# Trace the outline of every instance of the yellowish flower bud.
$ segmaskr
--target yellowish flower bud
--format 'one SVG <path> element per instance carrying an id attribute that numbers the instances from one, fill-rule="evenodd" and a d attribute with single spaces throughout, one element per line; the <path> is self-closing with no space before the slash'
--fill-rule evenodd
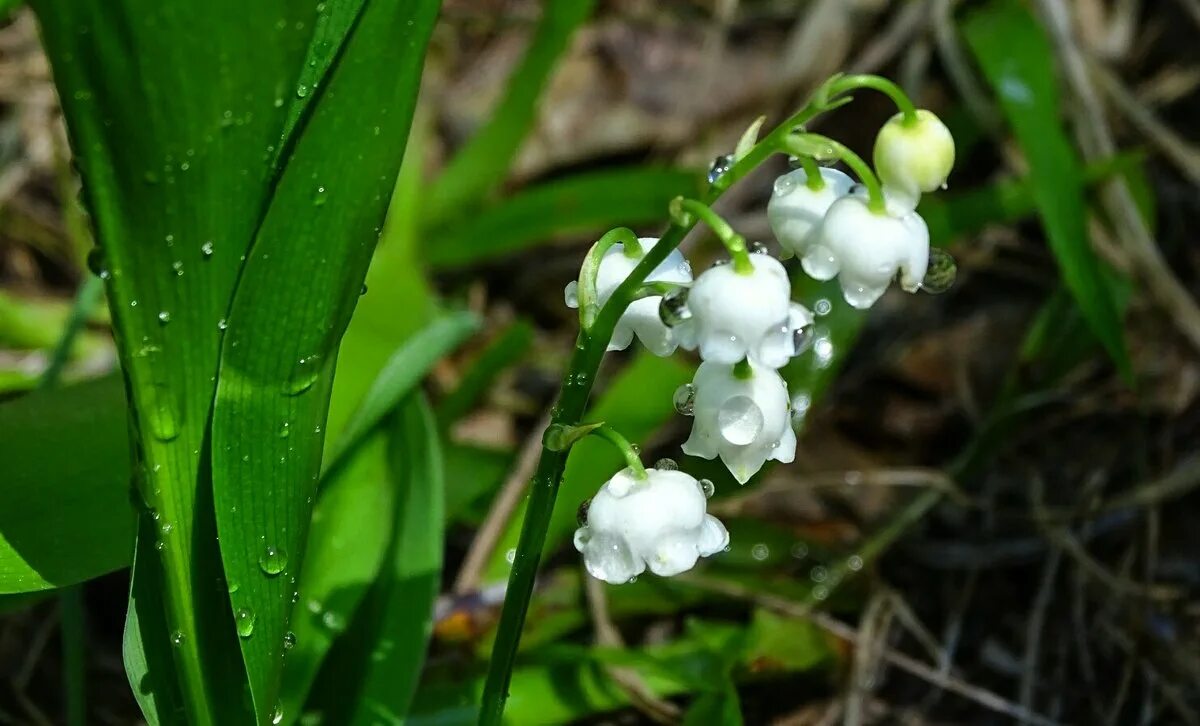
<path id="1" fill-rule="evenodd" d="M 915 198 L 922 192 L 930 192 L 944 185 L 954 164 L 955 150 L 953 137 L 943 122 L 931 111 L 922 109 L 917 111 L 918 120 L 912 125 L 905 124 L 902 113 L 895 115 L 879 130 L 874 147 L 874 160 L 877 172 L 883 184 Z"/>

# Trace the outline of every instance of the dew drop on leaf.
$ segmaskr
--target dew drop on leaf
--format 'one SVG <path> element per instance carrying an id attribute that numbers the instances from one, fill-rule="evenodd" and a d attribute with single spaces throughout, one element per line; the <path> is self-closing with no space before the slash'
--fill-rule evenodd
<path id="1" fill-rule="evenodd" d="M 201 245 L 201 252 L 204 258 L 209 258 L 212 256 L 214 249 L 214 245 L 212 241 L 207 241 Z"/>
<path id="2" fill-rule="evenodd" d="M 267 546 L 258 560 L 261 570 L 268 575 L 273 576 L 280 574 L 287 567 L 287 554 L 283 549 L 273 546 Z"/>
<path id="3" fill-rule="evenodd" d="M 331 610 L 325 612 L 322 618 L 323 625 L 329 630 L 335 633 L 339 633 L 344 631 L 346 626 L 345 619 L 339 614 Z"/>
<path id="4" fill-rule="evenodd" d="M 183 632 L 179 630 L 174 630 L 171 635 L 171 642 L 173 646 L 179 647 L 185 642 L 186 638 Z"/>
<path id="5" fill-rule="evenodd" d="M 728 172 L 732 165 L 733 161 L 732 155 L 721 155 L 716 157 L 712 163 L 708 172 L 707 178 L 708 184 L 715 184 Z"/>
<path id="6" fill-rule="evenodd" d="M 315 383 L 320 372 L 320 355 L 313 354 L 298 359 L 286 384 L 285 393 L 291 396 L 299 395 L 309 390 Z"/>
<path id="7" fill-rule="evenodd" d="M 253 634 L 256 617 L 250 609 L 246 608 L 238 608 L 235 613 L 235 624 L 238 635 L 242 638 L 250 638 Z"/>
<path id="8" fill-rule="evenodd" d="M 285 651 L 290 650 L 296 645 L 296 637 L 295 633 L 291 631 L 287 631 L 283 637 L 283 648 Z"/>

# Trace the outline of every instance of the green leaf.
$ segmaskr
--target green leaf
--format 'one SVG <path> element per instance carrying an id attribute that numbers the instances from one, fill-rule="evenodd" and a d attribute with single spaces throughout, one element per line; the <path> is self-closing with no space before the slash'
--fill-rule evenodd
<path id="1" fill-rule="evenodd" d="M 277 704 L 297 569 L 303 553 L 321 462 L 323 435 L 337 347 L 358 297 L 400 164 L 414 106 L 425 46 L 438 3 L 368 0 L 324 83 L 280 178 L 242 273 L 228 318 L 212 421 L 212 487 L 222 557 L 257 719 L 268 720 Z M 349 156 L 355 163 L 336 161 Z"/>
<path id="2" fill-rule="evenodd" d="M 381 431 L 366 440 L 344 464 L 327 473 L 313 515 L 308 547 L 305 553 L 297 607 L 290 622 L 295 644 L 286 656 L 280 705 L 286 721 L 291 724 L 298 716 L 323 660 L 336 639 L 354 619 L 360 604 L 380 571 L 392 533 L 394 492 L 387 470 L 387 432 Z"/>
<path id="3" fill-rule="evenodd" d="M 511 162 L 536 118 L 537 104 L 546 83 L 574 32 L 591 14 L 595 0 L 549 0 L 542 4 L 542 14 L 530 45 L 521 62 L 514 70 L 502 99 L 489 120 L 454 157 L 435 183 L 425 207 L 424 226 L 430 229 L 469 211 L 489 192 L 503 183 Z"/>
<path id="4" fill-rule="evenodd" d="M 346 428 L 327 463 L 331 466 L 359 440 L 375 427 L 420 381 L 435 363 L 460 344 L 481 326 L 478 316 L 469 312 L 448 313 L 436 319 L 403 344 L 389 359 L 372 384 L 362 404 L 347 424 Z"/>
<path id="5" fill-rule="evenodd" d="M 665 215 L 669 202 L 678 195 L 696 194 L 701 176 L 691 170 L 638 166 L 583 173 L 534 186 L 477 213 L 454 220 L 438 231 L 438 243 L 426 248 L 426 260 L 435 267 L 456 267 L 511 254 L 559 237 L 602 231 L 615 225 L 634 225 L 659 222 Z"/>
<path id="6" fill-rule="evenodd" d="M 149 726 L 180 723 L 186 708 L 176 667 L 173 659 L 171 639 L 185 637 L 181 634 L 164 637 L 170 630 L 163 607 L 156 597 L 163 584 L 157 580 L 162 571 L 160 567 L 147 569 L 147 574 L 136 579 L 143 586 L 132 590 L 125 621 L 123 655 L 126 673 L 135 698 Z M 144 550 L 137 559 L 141 563 L 153 562 L 158 534 L 152 520 L 141 517 L 138 547 Z"/>
<path id="7" fill-rule="evenodd" d="M 697 697 L 689 707 L 682 722 L 683 726 L 740 726 L 743 722 L 740 710 L 740 703 L 736 689 L 731 682 L 724 688 L 718 691 L 704 693 Z"/>
<path id="8" fill-rule="evenodd" d="M 589 412 L 588 421 L 605 421 L 633 442 L 644 442 L 675 413 L 670 393 L 691 379 L 693 372 L 690 367 L 676 360 L 639 353 L 630 365 L 619 373 Z M 569 536 L 576 526 L 576 511 L 578 503 L 593 496 L 602 484 L 625 465 L 622 455 L 609 443 L 589 437 L 572 447 L 547 536 L 546 552 L 550 551 Z M 523 506 L 515 513 L 498 544 L 483 578 L 487 582 L 505 579 L 510 566 L 505 556 L 507 551 L 516 546 L 524 511 Z M 665 392 L 664 395 L 646 396 L 647 391 Z"/>
<path id="9" fill-rule="evenodd" d="M 127 566 L 132 554 L 135 520 L 130 500 L 130 468 L 124 395 L 119 378 L 109 377 L 62 388 L 35 391 L 0 405 L 0 461 L 4 462 L 4 480 L 0 490 L 0 593 L 27 592 L 69 586 Z"/>
<path id="10" fill-rule="evenodd" d="M 433 605 L 439 590 L 442 561 L 444 506 L 444 475 L 436 422 L 424 397 L 414 393 L 395 414 L 397 418 L 390 446 L 391 468 L 396 487 L 395 526 L 386 562 L 355 618 L 352 627 L 329 654 L 311 705 L 328 722 L 357 724 L 398 723 L 403 720 L 416 687 L 432 626 Z"/>
<path id="11" fill-rule="evenodd" d="M 984 73 L 995 90 L 1000 105 L 1030 165 L 1030 187 L 1051 248 L 1057 260 L 1064 281 L 1088 323 L 1127 381 L 1132 375 L 1119 312 L 1112 291 L 1101 272 L 1101 264 L 1091 246 L 1087 229 L 1082 164 L 1065 130 L 1060 115 L 1061 101 L 1056 83 L 1055 57 L 1045 32 L 1027 7 L 1017 0 L 994 0 L 972 13 L 963 24 L 964 35 Z"/>

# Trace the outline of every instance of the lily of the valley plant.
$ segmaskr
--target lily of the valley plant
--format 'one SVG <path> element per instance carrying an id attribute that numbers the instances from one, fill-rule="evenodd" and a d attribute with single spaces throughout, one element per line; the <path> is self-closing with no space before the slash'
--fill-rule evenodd
<path id="1" fill-rule="evenodd" d="M 798 257 L 803 272 L 818 280 L 838 279 L 846 301 L 855 308 L 870 308 L 896 280 L 903 291 L 945 290 L 953 274 L 953 261 L 935 249 L 932 260 L 927 226 L 915 209 L 921 195 L 944 186 L 954 161 L 954 142 L 945 125 L 930 111 L 918 109 L 896 85 L 875 75 L 836 76 L 821 86 L 805 107 L 758 141 L 758 122 L 744 135 L 733 154 L 715 163 L 703 199 L 676 199 L 669 208 L 670 225 L 661 238 L 641 238 L 623 227 L 603 235 L 586 256 L 578 278 L 564 291 L 568 305 L 579 309 L 579 337 L 544 444 L 512 570 L 484 696 L 481 723 L 499 724 L 514 657 L 569 446 L 587 434 L 601 436 L 622 450 L 628 466 L 612 475 L 590 502 L 574 540 L 589 575 L 613 584 L 626 583 L 646 571 L 666 577 L 690 570 L 700 558 L 715 555 L 728 547 L 729 532 L 706 508 L 714 485 L 686 474 L 667 458 L 646 469 L 634 447 L 608 425 L 582 424 L 590 389 L 605 351 L 626 349 L 636 339 L 651 353 L 665 357 L 680 348 L 697 352 L 701 361 L 693 381 L 674 393 L 676 409 L 694 418 L 691 434 L 680 448 L 685 454 L 721 461 L 743 485 L 769 461 L 793 462 L 796 445 L 790 396 L 779 370 L 804 349 L 813 317 L 806 305 L 791 299 L 791 285 L 784 263 L 748 243 L 710 207 L 722 192 L 776 152 L 790 156 L 798 167 L 776 180 L 767 210 L 769 222 L 785 257 Z M 879 129 L 874 150 L 875 168 L 837 141 L 804 130 L 815 117 L 851 102 L 850 93 L 859 89 L 881 90 L 893 100 L 899 112 Z M 700 221 L 725 245 L 730 259 L 697 275 L 677 248 L 686 233 Z M 827 166 L 840 160 L 854 176 Z"/>

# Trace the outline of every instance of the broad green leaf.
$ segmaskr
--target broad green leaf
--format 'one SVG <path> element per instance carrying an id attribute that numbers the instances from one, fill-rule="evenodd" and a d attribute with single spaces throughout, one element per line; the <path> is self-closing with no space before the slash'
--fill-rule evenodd
<path id="1" fill-rule="evenodd" d="M 646 353 L 639 353 L 630 365 L 620 372 L 600 397 L 589 413 L 587 420 L 607 422 L 631 441 L 643 442 L 663 425 L 675 413 L 671 394 L 679 386 L 691 379 L 693 372 L 688 365 L 670 358 L 658 358 Z M 602 484 L 624 466 L 622 455 L 610 444 L 594 437 L 579 442 L 571 451 L 547 536 L 546 552 L 551 551 L 576 528 L 576 511 L 579 503 L 593 496 Z M 505 554 L 517 545 L 524 507 L 517 509 L 497 546 L 485 574 L 485 581 L 503 580 L 510 567 Z M 658 393 L 647 397 L 647 391 Z"/>
<path id="2" fill-rule="evenodd" d="M 379 573 L 392 532 L 394 491 L 386 467 L 387 435 L 381 431 L 366 440 L 346 462 L 327 473 L 313 515 L 308 547 L 305 554 L 296 609 L 291 620 L 292 646 L 285 660 L 280 706 L 286 722 L 291 724 L 297 718 L 325 656 L 336 639 L 355 618 L 359 605 Z"/>
<path id="3" fill-rule="evenodd" d="M 664 216 L 669 202 L 677 195 L 696 194 L 701 175 L 689 170 L 641 166 L 584 173 L 531 187 L 474 214 L 455 220 L 438 231 L 437 243 L 429 246 L 424 257 L 434 267 L 454 267 L 511 254 L 558 237 L 600 231 L 616 225 L 634 225 L 659 222 Z"/>
<path id="4" fill-rule="evenodd" d="M 158 2 L 149 0 L 35 0 L 31 4 L 38 17 L 82 181 L 84 199 L 93 223 L 136 430 L 142 500 L 155 511 L 163 549 L 141 547 L 151 555 L 137 570 L 133 596 L 148 608 L 161 607 L 170 628 L 185 635 L 171 651 L 178 665 L 188 718 L 195 723 L 244 720 L 240 694 L 243 676 L 220 651 L 238 652 L 223 589 L 214 587 L 221 570 L 208 505 L 208 431 L 222 334 L 221 327 L 244 259 L 267 205 L 279 171 L 270 164 L 277 151 L 292 141 L 281 138 L 286 111 L 284 101 L 293 94 L 317 13 L 316 5 L 270 0 L 248 4 L 231 0 Z M 163 587 L 151 589 L 139 583 L 148 578 Z M 151 577 L 151 568 L 162 568 L 162 577 Z M 218 654 L 206 663 L 205 649 Z"/>
<path id="5" fill-rule="evenodd" d="M 155 601 L 156 594 L 164 586 L 157 579 L 163 570 L 156 567 L 148 570 L 148 574 L 137 578 L 144 587 L 132 589 L 125 620 L 123 656 L 126 674 L 131 688 L 145 719 L 150 726 L 182 723 L 186 706 L 172 653 L 173 641 L 186 636 L 172 632 L 160 603 Z M 139 521 L 138 547 L 145 549 L 138 558 L 139 563 L 153 562 L 154 547 L 158 540 L 158 533 L 151 518 L 142 517 Z"/>
<path id="6" fill-rule="evenodd" d="M 728 686 L 718 691 L 703 693 L 694 700 L 685 714 L 682 722 L 683 726 L 739 726 L 743 723 L 737 689 L 730 683 Z"/>
<path id="7" fill-rule="evenodd" d="M 547 81 L 575 31 L 591 13 L 596 0 L 546 0 L 542 4 L 542 14 L 531 42 L 520 64 L 514 69 L 503 97 L 489 120 L 454 157 L 435 183 L 424 209 L 423 227 L 431 228 L 452 220 L 455 216 L 470 212 L 485 195 L 503 183 L 511 162 L 536 118 L 538 100 Z"/>
<path id="8" fill-rule="evenodd" d="M 435 1 L 368 0 L 315 99 L 278 183 L 243 270 L 228 317 L 212 420 L 212 486 L 221 553 L 257 719 L 268 720 L 277 704 L 283 662 L 283 648 L 321 462 L 323 435 L 337 347 L 359 294 L 399 169 L 415 103 L 425 45 L 438 7 Z"/>
<path id="9" fill-rule="evenodd" d="M 1084 317 L 1126 379 L 1132 375 L 1123 334 L 1122 321 L 1112 291 L 1101 271 L 1101 264 L 1089 241 L 1082 164 L 1065 130 L 1060 115 L 1061 101 L 1055 79 L 1055 57 L 1046 33 L 1028 8 L 1017 0 L 993 0 L 970 14 L 963 25 L 964 35 L 984 73 L 995 90 L 1000 105 L 1029 163 L 1029 185 L 1050 246 L 1056 258 L 1065 284 L 1074 297 Z"/>
<path id="10" fill-rule="evenodd" d="M 422 395 L 412 394 L 397 412 L 390 449 L 396 490 L 395 525 L 385 564 L 347 632 L 330 653 L 310 706 L 329 723 L 377 724 L 401 722 L 408 709 L 420 672 L 432 626 L 433 604 L 439 590 L 442 561 L 444 507 L 442 459 L 435 418 Z"/>
<path id="11" fill-rule="evenodd" d="M 469 311 L 446 314 L 436 319 L 403 344 L 389 359 L 372 384 L 362 404 L 347 424 L 328 464 L 333 465 L 343 453 L 349 450 L 381 421 L 412 389 L 438 360 L 450 352 L 480 327 L 479 317 Z"/>
<path id="12" fill-rule="evenodd" d="M 119 378 L 108 377 L 71 386 L 32 392 L 0 405 L 0 457 L 5 475 L 0 491 L 0 593 L 28 592 L 72 585 L 127 566 L 132 554 L 135 517 L 130 501 L 131 476 L 124 395 Z"/>

